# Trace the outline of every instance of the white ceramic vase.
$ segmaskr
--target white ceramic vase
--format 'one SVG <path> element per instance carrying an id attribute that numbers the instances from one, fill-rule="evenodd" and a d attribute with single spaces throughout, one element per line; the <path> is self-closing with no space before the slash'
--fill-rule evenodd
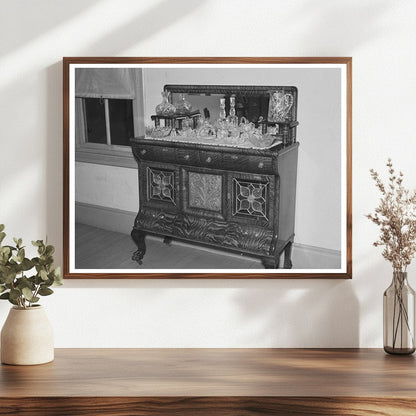
<path id="1" fill-rule="evenodd" d="M 53 329 L 42 306 L 38 305 L 25 309 L 19 309 L 13 306 L 10 310 L 1 332 L 1 362 L 5 364 L 16 365 L 34 365 L 47 363 L 53 361 L 54 357 L 54 342 Z"/>

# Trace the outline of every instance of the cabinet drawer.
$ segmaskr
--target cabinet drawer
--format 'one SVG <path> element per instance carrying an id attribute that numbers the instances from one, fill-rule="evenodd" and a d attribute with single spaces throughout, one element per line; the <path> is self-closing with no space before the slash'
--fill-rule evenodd
<path id="1" fill-rule="evenodd" d="M 147 160 L 151 160 L 154 158 L 154 154 L 153 147 L 151 146 L 140 146 L 142 147 L 137 147 L 135 150 L 135 152 L 140 159 Z"/>
<path id="2" fill-rule="evenodd" d="M 157 146 L 159 147 L 155 149 L 157 153 L 158 159 L 159 160 L 163 162 L 175 162 L 176 160 L 176 156 L 175 158 L 176 153 L 174 148 L 170 147 Z"/>
<path id="3" fill-rule="evenodd" d="M 241 164 L 242 161 L 246 159 L 246 157 L 241 155 L 237 154 L 224 153 L 223 156 L 224 167 L 228 169 L 234 169 Z"/>
<path id="4" fill-rule="evenodd" d="M 223 167 L 226 169 L 240 171 L 245 171 L 259 173 L 272 173 L 273 167 L 272 158 L 265 157 L 259 156 L 250 156 L 238 154 L 225 153 L 222 159 L 223 163 Z"/>
<path id="5" fill-rule="evenodd" d="M 256 172 L 263 173 L 261 172 L 271 173 L 272 171 L 272 158 L 264 157 L 260 157 L 254 156 L 248 158 L 248 162 L 247 166 L 251 171 Z"/>
<path id="6" fill-rule="evenodd" d="M 158 146 L 152 146 L 141 146 L 137 151 L 137 153 L 141 159 L 146 160 L 164 162 L 175 162 L 175 149 L 170 147 Z"/>
<path id="7" fill-rule="evenodd" d="M 200 151 L 199 156 L 200 162 L 200 166 L 207 167 L 223 168 L 222 167 L 222 155 L 220 152 Z"/>
<path id="8" fill-rule="evenodd" d="M 178 149 L 180 148 L 176 149 L 176 162 L 180 164 L 190 165 L 194 165 L 198 166 L 199 162 L 198 152 L 194 150 L 190 149 Z"/>
<path id="9" fill-rule="evenodd" d="M 157 150 L 156 152 L 155 147 L 156 146 L 140 146 L 140 147 L 136 149 L 136 153 L 139 157 L 140 159 L 145 160 L 150 160 L 154 161 L 158 160 Z"/>

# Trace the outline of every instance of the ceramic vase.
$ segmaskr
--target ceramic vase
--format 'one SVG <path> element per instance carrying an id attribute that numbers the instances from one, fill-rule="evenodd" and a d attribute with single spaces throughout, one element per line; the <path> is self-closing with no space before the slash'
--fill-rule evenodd
<path id="1" fill-rule="evenodd" d="M 1 362 L 5 364 L 16 365 L 32 365 L 48 363 L 54 360 L 54 342 L 53 329 L 42 306 L 37 305 L 24 309 L 20 309 L 16 307 L 11 308 L 8 315 L 1 332 Z"/>

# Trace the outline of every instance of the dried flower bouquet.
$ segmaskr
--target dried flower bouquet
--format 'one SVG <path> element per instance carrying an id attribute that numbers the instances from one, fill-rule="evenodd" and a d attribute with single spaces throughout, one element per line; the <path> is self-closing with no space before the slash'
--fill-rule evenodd
<path id="1" fill-rule="evenodd" d="M 382 253 L 383 257 L 393 265 L 393 280 L 391 286 L 384 292 L 384 349 L 388 352 L 393 353 L 408 354 L 415 351 L 414 332 L 414 292 L 407 283 L 407 275 L 406 271 L 416 253 L 416 191 L 410 191 L 403 186 L 403 173 L 395 171 L 391 159 L 388 159 L 387 165 L 389 176 L 387 184 L 384 184 L 375 170 L 371 169 L 371 175 L 381 193 L 380 203 L 373 214 L 368 214 L 367 218 L 380 227 L 379 239 L 372 244 L 376 246 L 384 246 Z"/>
<path id="2" fill-rule="evenodd" d="M 368 214 L 367 217 L 373 222 L 380 227 L 380 233 L 379 240 L 373 243 L 374 246 L 385 246 L 382 254 L 385 259 L 392 263 L 394 271 L 399 272 L 405 272 L 408 266 L 411 262 L 416 252 L 416 191 L 410 191 L 403 186 L 403 172 L 397 174 L 393 167 L 391 159 L 388 159 L 387 165 L 389 173 L 388 185 L 384 185 L 377 172 L 371 169 L 371 175 L 382 195 L 379 206 L 375 210 L 374 214 Z"/>

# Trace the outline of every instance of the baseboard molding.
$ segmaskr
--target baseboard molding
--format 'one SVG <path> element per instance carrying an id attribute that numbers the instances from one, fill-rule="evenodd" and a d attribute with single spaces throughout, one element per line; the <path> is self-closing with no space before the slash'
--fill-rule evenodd
<path id="1" fill-rule="evenodd" d="M 125 234 L 130 234 L 134 224 L 135 216 L 138 214 L 133 212 L 110 207 L 107 207 L 84 203 L 76 202 L 75 205 L 75 222 L 84 224 L 111 231 L 119 232 Z"/>
<path id="2" fill-rule="evenodd" d="M 135 217 L 137 213 L 120 209 L 95 205 L 85 203 L 75 202 L 75 218 L 76 222 L 107 230 L 126 234 L 130 234 L 134 223 Z M 293 264 L 302 264 L 302 268 L 311 269 L 340 268 L 341 260 L 341 251 L 297 243 L 294 243 L 293 252 Z M 198 250 L 205 250 L 211 252 L 219 251 L 208 247 L 198 246 Z M 175 244 L 181 244 L 188 245 L 187 243 L 177 241 Z M 240 256 L 237 254 L 227 253 L 226 254 Z"/>
<path id="3" fill-rule="evenodd" d="M 331 249 L 315 246 L 304 244 L 296 243 L 295 241 L 294 245 L 298 250 L 312 252 L 318 254 L 324 254 L 330 256 L 340 256 L 342 251 Z"/>
<path id="4" fill-rule="evenodd" d="M 341 251 L 309 245 L 301 244 L 295 242 L 293 246 L 293 264 L 300 264 L 303 266 L 296 268 L 303 269 L 337 269 L 341 268 Z"/>

